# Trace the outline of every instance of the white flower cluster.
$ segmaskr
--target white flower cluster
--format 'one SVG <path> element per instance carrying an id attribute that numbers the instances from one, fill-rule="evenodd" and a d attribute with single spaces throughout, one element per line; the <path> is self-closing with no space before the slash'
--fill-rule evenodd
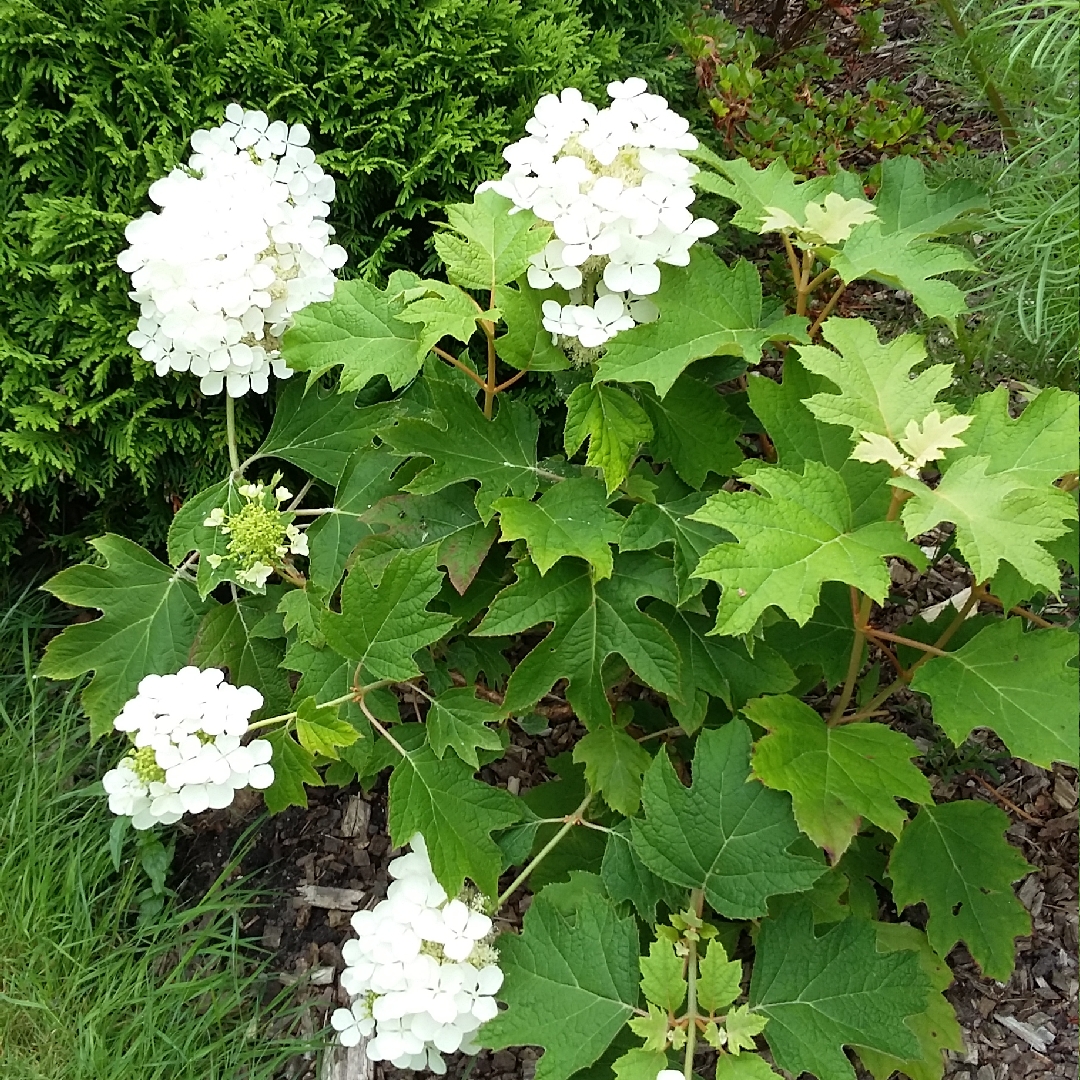
<path id="1" fill-rule="evenodd" d="M 359 938 L 348 940 L 341 949 L 347 965 L 341 976 L 341 985 L 353 999 L 350 1009 L 338 1008 L 330 1019 L 343 1045 L 355 1045 L 363 1037 L 370 1037 L 365 1053 L 372 1060 L 387 1060 L 402 1069 L 429 1069 L 439 1075 L 447 1073 L 442 1053 L 477 1052 L 470 1036 L 499 1011 L 494 997 L 504 978 L 490 941 L 493 931 L 492 921 L 481 909 L 484 899 L 473 891 L 450 901 L 432 872 L 423 837 L 418 833 L 411 842 L 412 851 L 391 862 L 389 895 L 373 909 L 355 913 L 351 923 Z"/>
<path id="2" fill-rule="evenodd" d="M 280 339 L 295 312 L 313 302 L 332 298 L 335 270 L 347 261 L 345 249 L 328 241 L 334 230 L 325 220 L 335 193 L 334 180 L 316 163 L 305 125 L 270 121 L 264 112 L 230 104 L 223 125 L 193 133 L 189 163 L 150 185 L 149 196 L 162 209 L 133 220 L 125 230 L 130 246 L 118 256 L 118 265 L 132 276 L 132 299 L 141 304 L 141 319 L 127 339 L 162 376 L 173 370 L 200 375 L 203 394 L 218 394 L 225 387 L 231 397 L 267 392 L 270 370 L 280 379 L 292 374 L 280 357 Z"/>
<path id="3" fill-rule="evenodd" d="M 510 170 L 490 186 L 522 208 L 553 224 L 555 237 L 534 260 L 527 279 L 539 291 L 558 285 L 569 291 L 572 304 L 564 306 L 553 300 L 543 304 L 544 325 L 554 336 L 575 338 L 589 349 L 603 344 L 621 330 L 658 318 L 657 307 L 646 298 L 659 290 L 661 279 L 658 263 L 686 265 L 693 242 L 716 231 L 714 222 L 694 216 L 688 209 L 695 196 L 690 180 L 699 170 L 680 153 L 698 147 L 686 119 L 671 111 L 664 97 L 648 93 L 645 80 L 634 78 L 608 85 L 611 105 L 599 110 L 572 88 L 541 98 L 525 128 L 530 134 L 503 150 Z M 591 293 L 595 278 L 600 279 L 594 304 Z"/>
<path id="4" fill-rule="evenodd" d="M 242 745 L 251 714 L 264 703 L 260 692 L 249 686 L 233 686 L 223 681 L 223 672 L 214 668 L 203 670 L 190 666 L 170 675 L 148 675 L 140 681 L 137 696 L 127 702 L 114 722 L 115 729 L 129 733 L 135 748 L 101 779 L 113 814 L 131 817 L 134 828 L 142 831 L 157 823 L 172 824 L 184 814 L 226 807 L 232 802 L 236 789 L 248 786 L 262 790 L 274 782 L 270 742 L 257 739 Z"/>

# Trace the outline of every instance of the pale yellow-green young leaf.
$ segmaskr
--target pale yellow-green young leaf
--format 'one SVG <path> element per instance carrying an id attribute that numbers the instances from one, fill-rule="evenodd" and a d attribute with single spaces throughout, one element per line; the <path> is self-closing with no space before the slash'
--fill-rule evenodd
<path id="1" fill-rule="evenodd" d="M 960 414 L 942 419 L 939 411 L 935 409 L 928 414 L 921 425 L 913 419 L 907 423 L 904 435 L 899 441 L 899 445 L 912 458 L 912 466 L 917 470 L 929 463 L 942 457 L 946 449 L 961 447 L 965 442 L 957 437 L 971 425 L 974 416 Z"/>
<path id="2" fill-rule="evenodd" d="M 874 432 L 864 431 L 860 433 L 863 440 L 857 444 L 851 454 L 851 458 L 868 463 L 875 463 L 883 460 L 896 470 L 901 471 L 906 469 L 909 463 L 907 458 L 888 437 Z"/>
<path id="3" fill-rule="evenodd" d="M 642 1050 L 660 1052 L 667 1047 L 668 1025 L 666 1013 L 647 1001 L 648 1016 L 635 1018 L 628 1021 L 628 1025 L 634 1033 L 645 1040 Z"/>
<path id="4" fill-rule="evenodd" d="M 743 1050 L 755 1050 L 756 1046 L 752 1038 L 763 1031 L 768 1021 L 767 1017 L 751 1012 L 748 1005 L 742 1005 L 729 1012 L 726 1017 L 727 1047 L 730 1053 L 737 1055 Z"/>
<path id="5" fill-rule="evenodd" d="M 765 206 L 766 216 L 760 226 L 760 233 L 776 231 L 797 233 L 801 242 L 809 246 L 833 246 L 846 240 L 855 226 L 877 219 L 873 206 L 867 201 L 860 199 L 847 199 L 835 192 L 830 192 L 822 202 L 810 202 L 806 204 L 804 221 L 800 222 L 789 211 L 777 206 Z"/>
<path id="6" fill-rule="evenodd" d="M 701 1008 L 711 1013 L 717 1013 L 735 1000 L 739 993 L 743 967 L 739 961 L 730 961 L 722 943 L 718 940 L 713 940 L 700 964 L 697 992 L 698 1001 Z"/>
<path id="7" fill-rule="evenodd" d="M 649 955 L 640 957 L 641 983 L 642 990 L 647 1000 L 670 1012 L 676 1012 L 686 999 L 687 985 L 684 976 L 684 960 L 676 954 L 675 946 L 669 941 L 657 940 L 650 943 Z"/>

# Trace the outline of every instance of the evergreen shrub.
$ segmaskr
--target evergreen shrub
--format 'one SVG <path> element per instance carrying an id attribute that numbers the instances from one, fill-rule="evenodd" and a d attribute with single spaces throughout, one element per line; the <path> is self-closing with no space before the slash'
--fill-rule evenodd
<path id="1" fill-rule="evenodd" d="M 147 186 L 182 158 L 191 131 L 219 122 L 230 100 L 311 127 L 321 163 L 339 179 L 332 221 L 353 260 L 345 275 L 379 274 L 401 265 L 419 269 L 428 257 L 426 217 L 499 170 L 501 148 L 518 135 L 538 95 L 570 84 L 595 97 L 609 78 L 623 76 L 622 47 L 633 48 L 636 70 L 670 0 L 653 0 L 629 44 L 610 25 L 610 4 L 572 0 L 432 0 L 404 5 L 381 0 L 0 0 L 0 277 L 0 561 L 34 540 L 78 546 L 83 536 L 108 527 L 158 544 L 178 503 L 220 471 L 225 451 L 222 405 L 199 399 L 192 377 L 157 378 L 124 341 L 137 316 L 115 261 L 126 222 L 148 208 Z M 245 400 L 239 422 L 254 440 L 269 417 L 269 403 Z"/>

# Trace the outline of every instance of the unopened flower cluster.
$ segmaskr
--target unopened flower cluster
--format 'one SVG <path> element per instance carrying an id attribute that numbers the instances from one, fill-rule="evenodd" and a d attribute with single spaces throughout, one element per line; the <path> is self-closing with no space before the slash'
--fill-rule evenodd
<path id="1" fill-rule="evenodd" d="M 346 250 L 330 241 L 333 230 L 325 220 L 335 193 L 334 180 L 316 163 L 305 125 L 270 121 L 265 113 L 231 104 L 223 125 L 193 133 L 189 163 L 153 183 L 148 192 L 161 211 L 147 213 L 127 226 L 128 248 L 118 256 L 118 265 L 132 276 L 132 298 L 141 305 L 141 319 L 128 340 L 162 376 L 172 370 L 200 375 L 202 393 L 241 396 L 249 390 L 265 394 L 271 370 L 279 379 L 292 374 L 280 358 L 280 339 L 294 314 L 308 304 L 332 298 L 335 270 L 346 262 Z"/>
<path id="2" fill-rule="evenodd" d="M 543 303 L 544 326 L 557 338 L 575 338 L 586 348 L 599 347 L 621 330 L 658 318 L 657 307 L 648 297 L 660 290 L 660 263 L 687 265 L 693 242 L 716 231 L 714 222 L 693 216 L 688 208 L 695 198 L 691 182 L 698 168 L 681 154 L 698 146 L 685 118 L 671 111 L 665 98 L 649 93 L 642 78 L 609 84 L 610 106 L 599 110 L 572 87 L 540 99 L 526 127 L 529 135 L 504 149 L 510 170 L 490 187 L 554 226 L 555 237 L 534 260 L 527 277 L 533 288 L 544 290 L 559 285 L 570 293 L 571 304 L 550 300 Z"/>
<path id="3" fill-rule="evenodd" d="M 238 788 L 264 789 L 274 782 L 270 742 L 257 739 L 242 745 L 251 714 L 264 703 L 260 692 L 249 686 L 234 686 L 224 682 L 223 672 L 213 668 L 202 670 L 190 665 L 171 675 L 148 675 L 139 682 L 137 696 L 128 701 L 114 721 L 114 728 L 129 734 L 135 746 L 102 780 L 112 813 L 131 817 L 134 828 L 144 830 L 157 823 L 172 824 L 186 814 L 230 805 Z"/>
<path id="4" fill-rule="evenodd" d="M 495 996 L 504 979 L 492 944 L 493 922 L 483 911 L 484 899 L 472 890 L 451 901 L 434 876 L 422 835 L 417 834 L 410 843 L 413 851 L 390 862 L 388 896 L 373 909 L 357 912 L 351 920 L 358 937 L 345 942 L 341 952 L 347 964 L 340 983 L 353 999 L 349 1009 L 339 1008 L 330 1017 L 343 1045 L 351 1046 L 368 1036 L 366 1054 L 370 1060 L 385 1060 L 402 1069 L 429 1069 L 439 1075 L 446 1074 L 443 1053 L 478 1051 L 471 1037 L 481 1024 L 497 1015 Z"/>
<path id="5" fill-rule="evenodd" d="M 289 515 L 279 510 L 278 505 L 291 499 L 291 491 L 279 486 L 272 493 L 261 482 L 241 484 L 237 490 L 245 502 L 235 513 L 228 515 L 223 507 L 215 507 L 203 521 L 203 526 L 216 528 L 229 537 L 226 555 L 211 553 L 205 558 L 216 571 L 227 559 L 231 562 L 237 583 L 261 590 L 277 565 L 290 554 L 307 556 L 309 552 L 306 532 L 293 523 Z"/>

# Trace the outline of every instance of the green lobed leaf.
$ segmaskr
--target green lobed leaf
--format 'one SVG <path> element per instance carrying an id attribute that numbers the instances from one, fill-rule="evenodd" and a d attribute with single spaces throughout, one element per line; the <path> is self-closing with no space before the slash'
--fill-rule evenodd
<path id="1" fill-rule="evenodd" d="M 363 389 L 375 376 L 384 375 L 393 389 L 399 389 L 412 380 L 419 371 L 427 351 L 420 342 L 420 328 L 396 319 L 405 306 L 404 300 L 392 290 L 383 291 L 362 279 L 336 282 L 334 297 L 331 301 L 311 304 L 297 312 L 282 341 L 282 357 L 293 371 L 308 371 L 312 380 L 338 364 L 342 367 L 338 390 L 342 393 Z"/>
<path id="2" fill-rule="evenodd" d="M 271 430 L 262 444 L 246 464 L 269 456 L 288 461 L 328 484 L 337 484 L 351 456 L 358 447 L 370 442 L 371 423 L 369 414 L 356 408 L 354 393 L 322 394 L 317 387 L 306 387 L 302 379 L 287 383 L 279 392 Z"/>
<path id="3" fill-rule="evenodd" d="M 961 744 L 976 726 L 993 729 L 1013 754 L 1048 769 L 1055 760 L 1076 765 L 1078 760 L 1077 701 L 1077 673 L 1070 663 L 1077 655 L 1076 636 L 1059 629 L 1024 632 L 1023 621 L 1017 617 L 992 622 L 948 657 L 933 657 L 917 671 L 911 687 L 931 697 L 935 720 L 957 746 Z"/>
<path id="4" fill-rule="evenodd" d="M 314 696 L 309 696 L 296 705 L 296 736 L 301 746 L 312 754 L 336 760 L 339 756 L 339 748 L 350 746 L 360 738 L 360 733 L 353 725 L 338 717 L 338 707 L 319 706 Z"/>
<path id="5" fill-rule="evenodd" d="M 466 288 L 494 291 L 495 287 L 516 280 L 528 269 L 531 256 L 541 251 L 551 237 L 551 228 L 528 210 L 510 214 L 513 203 L 490 189 L 475 195 L 472 204 L 459 203 L 445 206 L 449 229 L 435 233 L 433 242 L 439 256 L 447 267 L 447 275 L 451 282 Z"/>
<path id="6" fill-rule="evenodd" d="M 591 789 L 598 792 L 612 809 L 626 816 L 634 815 L 639 807 L 642 778 L 652 762 L 650 754 L 617 724 L 601 723 L 577 742 L 573 754 L 573 761 L 584 765 L 586 778 Z"/>
<path id="7" fill-rule="evenodd" d="M 208 559 L 210 555 L 226 556 L 230 537 L 218 527 L 203 525 L 211 511 L 220 507 L 228 516 L 239 510 L 245 501 L 239 494 L 234 479 L 231 477 L 200 492 L 186 500 L 170 524 L 167 543 L 168 557 L 173 566 L 179 566 L 190 553 L 198 551 L 200 557 L 196 566 L 196 584 L 200 599 L 204 600 L 220 583 L 232 579 L 234 572 L 231 562 L 227 561 L 214 568 Z"/>
<path id="8" fill-rule="evenodd" d="M 616 902 L 631 902 L 640 917 L 650 923 L 655 920 L 657 904 L 664 903 L 671 911 L 685 905 L 686 896 L 683 891 L 653 874 L 638 857 L 632 843 L 630 822 L 625 820 L 616 824 L 608 835 L 601 870 L 601 877 L 607 894 Z"/>
<path id="9" fill-rule="evenodd" d="M 974 227 L 974 219 L 964 216 L 986 207 L 985 195 L 976 185 L 965 179 L 954 179 L 934 189 L 927 187 L 925 169 L 921 162 L 910 156 L 899 156 L 881 161 L 881 183 L 873 203 L 883 234 L 899 233 L 919 237 L 942 236 Z"/>
<path id="10" fill-rule="evenodd" d="M 967 311 L 965 293 L 950 281 L 940 280 L 939 275 L 955 271 L 976 269 L 976 265 L 963 249 L 951 244 L 926 242 L 909 232 L 886 233 L 878 222 L 868 222 L 855 227 L 839 252 L 831 257 L 830 264 L 845 284 L 860 278 L 867 278 L 910 292 L 914 301 L 927 317 L 951 320 Z"/>
<path id="11" fill-rule="evenodd" d="M 1022 577 L 1054 594 L 1060 589 L 1060 572 L 1057 562 L 1044 545 L 1067 533 L 1069 520 L 1077 518 L 1076 504 L 1067 492 L 1049 485 L 1039 488 L 1031 488 L 1007 472 L 991 473 L 989 457 L 966 457 L 950 466 L 935 489 L 910 477 L 894 477 L 891 484 L 914 495 L 903 504 L 902 517 L 908 536 L 919 536 L 947 520 L 956 526 L 956 544 L 979 583 L 994 577 L 1003 561 L 1010 562 Z"/>
<path id="12" fill-rule="evenodd" d="M 920 1053 L 917 1058 L 903 1059 L 866 1048 L 859 1048 L 857 1055 L 876 1080 L 888 1080 L 896 1070 L 912 1080 L 942 1080 L 946 1063 L 942 1050 L 964 1051 L 964 1040 L 952 1006 L 942 993 L 953 981 L 952 972 L 944 961 L 937 957 L 928 942 L 926 935 L 915 927 L 904 923 L 877 924 L 877 944 L 879 952 L 885 953 L 906 950 L 916 952 L 921 967 L 931 983 L 926 1009 L 922 1012 L 907 1018 L 906 1022 L 919 1039 Z"/>
<path id="13" fill-rule="evenodd" d="M 919 549 L 905 540 L 898 522 L 880 521 L 854 526 L 850 497 L 839 472 L 807 459 L 801 475 L 776 467 L 756 468 L 751 482 L 770 497 L 744 492 L 718 492 L 692 517 L 731 531 L 741 542 L 720 545 L 703 556 L 695 576 L 716 580 L 723 589 L 714 632 L 732 635 L 749 631 L 767 608 L 775 605 L 802 626 L 813 616 L 824 581 L 835 580 L 854 586 L 882 603 L 891 584 L 884 557 L 896 555 L 922 569 L 926 560 Z"/>
<path id="14" fill-rule="evenodd" d="M 687 994 L 687 982 L 684 972 L 685 960 L 676 953 L 674 943 L 663 938 L 650 942 L 648 955 L 639 957 L 642 992 L 648 1001 L 669 1012 L 676 1013 L 682 1006 Z"/>
<path id="15" fill-rule="evenodd" d="M 215 606 L 206 613 L 191 644 L 189 661 L 200 667 L 218 667 L 228 669 L 229 681 L 235 685 L 251 685 L 262 694 L 265 703 L 253 716 L 275 716 L 287 711 L 292 695 L 285 672 L 280 666 L 286 652 L 283 638 L 266 638 L 258 632 L 259 623 L 278 606 L 276 596 L 264 596 L 243 596 L 229 604 Z"/>
<path id="16" fill-rule="evenodd" d="M 809 666 L 820 669 L 829 688 L 841 682 L 845 676 L 854 636 L 854 621 L 849 588 L 838 582 L 827 582 L 822 586 L 819 605 L 810 620 L 802 626 L 790 620 L 774 623 L 765 628 L 764 641 L 781 655 L 794 668 Z"/>
<path id="17" fill-rule="evenodd" d="M 769 787 L 791 793 L 797 825 L 819 846 L 827 849 L 834 863 L 848 847 L 865 818 L 895 836 L 901 835 L 908 816 L 895 800 L 903 798 L 922 805 L 932 801 L 928 780 L 910 760 L 921 752 L 908 736 L 877 723 L 865 722 L 829 727 L 816 711 L 797 699 L 786 695 L 760 698 L 745 705 L 743 712 L 769 733 L 755 745 L 752 760 L 754 776 Z"/>
<path id="18" fill-rule="evenodd" d="M 619 334 L 610 342 L 597 370 L 595 381 L 650 382 L 660 398 L 664 398 L 684 369 L 694 360 L 715 355 L 737 355 L 756 365 L 766 344 L 771 341 L 800 341 L 805 339 L 805 319 L 787 315 L 764 324 L 760 278 L 755 267 L 742 258 L 730 269 L 708 248 L 698 244 L 691 249 L 689 266 L 667 268 L 655 300 L 662 314 L 658 320 Z"/>
<path id="19" fill-rule="evenodd" d="M 573 458 L 587 438 L 589 442 L 585 465 L 602 470 L 609 494 L 623 483 L 641 444 L 653 438 L 653 427 L 646 412 L 628 393 L 611 386 L 582 384 L 572 391 L 566 402 L 567 415 L 564 432 L 564 447 L 568 458 Z"/>
<path id="20" fill-rule="evenodd" d="M 612 543 L 618 542 L 625 518 L 607 507 L 608 499 L 603 482 L 587 477 L 566 479 L 552 486 L 535 502 L 515 497 L 496 499 L 491 507 L 500 514 L 500 529 L 504 540 L 525 539 L 533 563 L 543 576 L 560 559 L 566 556 L 578 556 L 591 564 L 598 579 L 609 578 L 613 568 Z"/>
<path id="21" fill-rule="evenodd" d="M 320 516 L 308 527 L 309 575 L 312 582 L 327 593 L 334 592 L 344 571 L 349 554 L 360 540 L 375 531 L 363 518 L 380 500 L 398 491 L 401 483 L 393 477 L 403 459 L 384 448 L 363 447 L 354 453 L 345 467 L 334 500 L 334 512 Z"/>
<path id="22" fill-rule="evenodd" d="M 768 1022 L 768 1018 L 752 1011 L 748 1005 L 741 1005 L 731 1010 L 726 1017 L 725 1026 L 727 1037 L 726 1046 L 730 1053 L 738 1056 L 742 1050 L 756 1050 L 754 1036 L 759 1035 L 765 1028 Z"/>
<path id="23" fill-rule="evenodd" d="M 567 369 L 571 364 L 562 349 L 552 343 L 551 333 L 543 327 L 542 305 L 546 295 L 532 289 L 523 278 L 516 288 L 506 285 L 498 285 L 495 291 L 495 303 L 506 325 L 506 332 L 496 340 L 496 350 L 500 360 L 520 370 L 541 371 L 555 371 Z"/>
<path id="24" fill-rule="evenodd" d="M 667 1066 L 667 1057 L 663 1052 L 636 1048 L 626 1052 L 611 1064 L 615 1080 L 657 1080 L 657 1074 Z"/>
<path id="25" fill-rule="evenodd" d="M 67 604 L 102 610 L 100 619 L 68 626 L 49 642 L 37 671 L 44 677 L 67 680 L 94 670 L 93 678 L 82 693 L 82 702 L 90 721 L 91 737 L 95 739 L 111 730 L 112 722 L 127 700 L 136 694 L 139 681 L 147 674 L 172 674 L 188 664 L 188 650 L 204 615 L 217 605 L 212 601 L 200 600 L 194 585 L 130 540 L 110 533 L 89 542 L 106 561 L 105 567 L 84 563 L 65 569 L 48 580 L 42 587 Z"/>
<path id="26" fill-rule="evenodd" d="M 1059 478 L 1080 468 L 1080 453 L 1076 436 L 1080 421 L 1077 395 L 1054 388 L 1044 389 L 1029 403 L 1017 419 L 1013 419 L 1009 412 L 1009 390 L 1003 383 L 992 392 L 978 396 L 970 409 L 974 419 L 962 436 L 964 445 L 946 452 L 943 471 L 947 472 L 958 461 L 971 457 L 988 457 L 986 472 L 990 475 L 1007 473 L 1010 479 L 1034 488 L 1051 484 Z"/>
<path id="27" fill-rule="evenodd" d="M 263 792 L 266 806 L 271 813 L 278 813 L 290 806 L 308 807 L 308 799 L 305 785 L 322 786 L 323 781 L 314 768 L 314 758 L 311 751 L 303 747 L 283 728 L 279 728 L 265 735 L 272 748 L 272 762 L 275 778 L 273 784 Z"/>
<path id="28" fill-rule="evenodd" d="M 283 615 L 283 629 L 286 633 L 295 629 L 297 638 L 319 648 L 326 642 L 322 630 L 322 614 L 326 607 L 326 596 L 319 588 L 309 581 L 305 588 L 295 588 L 287 590 L 281 598 L 276 610 Z"/>
<path id="29" fill-rule="evenodd" d="M 423 835 L 428 847 L 434 874 L 449 895 L 456 896 L 460 891 L 465 878 L 470 878 L 485 895 L 495 897 L 501 864 L 499 848 L 491 838 L 492 832 L 512 825 L 522 817 L 522 808 L 518 800 L 505 790 L 474 780 L 474 769 L 455 756 L 438 757 L 429 746 L 422 746 L 399 760 L 391 775 L 389 785 L 389 830 L 395 847 L 407 844 L 418 831 Z"/>
<path id="30" fill-rule="evenodd" d="M 709 944 L 704 956 L 700 961 L 697 988 L 697 998 L 700 1008 L 709 1013 L 719 1013 L 729 1005 L 739 996 L 742 973 L 742 963 L 737 960 L 729 960 L 727 952 L 719 939 L 713 939 Z"/>
<path id="31" fill-rule="evenodd" d="M 680 478 L 695 488 L 701 488 L 710 472 L 726 478 L 742 463 L 744 455 L 734 440 L 742 431 L 742 423 L 727 407 L 723 398 L 709 385 L 683 373 L 662 399 L 646 389 L 642 394 L 642 404 L 656 432 L 648 452 L 658 462 L 669 461 Z"/>
<path id="32" fill-rule="evenodd" d="M 506 708 L 477 697 L 473 686 L 448 688 L 432 700 L 425 718 L 429 745 L 438 758 L 443 758 L 448 747 L 475 769 L 480 768 L 476 748 L 501 751 L 503 746 L 498 733 L 486 725 L 504 719 Z"/>
<path id="33" fill-rule="evenodd" d="M 756 642 L 752 658 L 743 643 L 735 638 L 709 636 L 711 625 L 709 618 L 657 602 L 649 606 L 648 613 L 669 631 L 677 646 L 681 657 L 680 676 L 681 687 L 680 700 L 668 701 L 672 715 L 688 733 L 695 731 L 705 719 L 710 695 L 719 698 L 732 710 L 738 709 L 748 700 L 766 693 L 780 693 L 793 687 L 797 678 L 782 656 L 765 643 Z"/>
<path id="34" fill-rule="evenodd" d="M 469 393 L 453 385 L 436 383 L 432 388 L 432 396 L 443 419 L 441 427 L 429 419 L 407 418 L 382 432 L 385 441 L 402 455 L 422 455 L 432 460 L 405 488 L 419 494 L 430 494 L 467 478 L 480 481 L 475 505 L 483 521 L 488 523 L 494 512 L 491 503 L 508 491 L 515 495 L 529 499 L 537 489 L 536 444 L 538 425 L 535 415 L 526 407 L 511 399 L 501 399 L 495 420 L 486 420 Z"/>
<path id="35" fill-rule="evenodd" d="M 914 954 L 905 951 L 886 954 L 878 952 L 875 924 L 852 916 L 835 924 L 824 934 L 817 937 L 809 905 L 795 905 L 779 917 L 763 923 L 757 942 L 756 956 L 750 989 L 750 1006 L 770 1020 L 764 1034 L 777 1065 L 795 1074 L 810 1072 L 821 1080 L 855 1080 L 855 1072 L 842 1047 L 868 1047 L 906 1059 L 918 1054 L 918 1041 L 904 1020 L 924 1010 L 931 984 Z"/>
<path id="36" fill-rule="evenodd" d="M 1030 933 L 1030 918 L 1014 894 L 1011 884 L 1032 870 L 1022 855 L 1003 838 L 1010 821 L 1002 810 L 976 799 L 921 808 L 893 850 L 888 869 L 898 910 L 918 902 L 925 902 L 930 912 L 927 928 L 928 940 L 938 956 L 945 958 L 958 941 L 962 939 L 987 977 L 1006 982 L 1013 968 L 1014 938 Z"/>
<path id="37" fill-rule="evenodd" d="M 543 623 L 554 623 L 552 630 L 517 666 L 508 683 L 504 702 L 511 713 L 524 713 L 562 678 L 569 680 L 565 696 L 588 729 L 610 722 L 611 708 L 605 692 L 604 663 L 611 656 L 620 655 L 644 682 L 663 693 L 678 694 L 679 656 L 671 637 L 661 625 L 638 609 L 637 603 L 642 596 L 663 594 L 674 601 L 674 584 L 670 564 L 650 553 L 626 553 L 616 558 L 612 578 L 594 582 L 588 564 L 576 559 L 561 559 L 544 578 L 533 564 L 525 559 L 516 564 L 517 581 L 498 594 L 480 625 L 472 633 L 477 636 L 511 636 Z"/>
<path id="38" fill-rule="evenodd" d="M 429 611 L 428 604 L 439 590 L 443 575 L 435 568 L 435 550 L 423 548 L 403 551 L 395 555 L 388 565 L 377 589 L 359 567 L 350 572 L 341 590 L 341 613 L 325 612 L 323 620 L 323 631 L 330 646 L 342 655 L 359 664 L 369 679 L 407 680 L 421 673 L 412 656 L 417 650 L 438 640 L 456 624 L 453 617 Z"/>
<path id="39" fill-rule="evenodd" d="M 477 329 L 477 319 L 484 314 L 472 297 L 455 286 L 438 280 L 422 280 L 408 294 L 408 304 L 397 314 L 396 319 L 400 322 L 420 325 L 423 329 L 420 339 L 420 347 L 425 354 L 443 338 L 449 336 L 467 344 Z M 411 298 L 417 293 L 422 294 L 415 298 Z"/>
<path id="40" fill-rule="evenodd" d="M 952 414 L 951 407 L 935 401 L 937 394 L 952 383 L 951 365 L 932 365 L 912 378 L 911 369 L 926 359 L 924 340 L 916 334 L 906 334 L 881 344 L 874 324 L 864 319 L 830 318 L 822 325 L 822 336 L 835 350 L 819 346 L 796 346 L 800 362 L 807 369 L 830 380 L 840 391 L 836 393 L 818 392 L 804 403 L 818 419 L 826 423 L 849 427 L 855 440 L 864 432 L 880 434 L 895 442 L 903 437 L 907 424 L 913 420 L 921 423 L 934 408 L 943 416 Z"/>
<path id="41" fill-rule="evenodd" d="M 719 729 L 706 729 L 698 736 L 693 765 L 693 782 L 688 789 L 680 781 L 666 754 L 658 754 L 644 780 L 642 795 L 644 818 L 631 820 L 634 848 L 640 860 L 656 875 L 685 888 L 702 888 L 709 905 L 718 913 L 732 919 L 751 918 L 766 914 L 768 896 L 809 889 L 825 868 L 819 859 L 793 853 L 789 850 L 799 836 L 788 798 L 750 779 L 750 733 L 743 721 L 735 720 Z"/>
<path id="42" fill-rule="evenodd" d="M 722 1055 L 717 1059 L 715 1080 L 776 1080 L 780 1075 L 773 1070 L 764 1059 L 753 1053 L 742 1053 L 737 1056 L 729 1054 Z"/>
<path id="43" fill-rule="evenodd" d="M 629 1019 L 638 1003 L 638 933 L 633 917 L 622 917 L 612 903 L 594 895 L 585 895 L 573 916 L 558 909 L 541 891 L 526 913 L 521 935 L 506 934 L 499 938 L 500 963 L 507 977 L 499 996 L 510 1007 L 481 1028 L 482 1044 L 497 1050 L 510 1045 L 534 1045 L 546 1048 L 536 1067 L 536 1080 L 564 1080 L 596 1061 Z"/>

